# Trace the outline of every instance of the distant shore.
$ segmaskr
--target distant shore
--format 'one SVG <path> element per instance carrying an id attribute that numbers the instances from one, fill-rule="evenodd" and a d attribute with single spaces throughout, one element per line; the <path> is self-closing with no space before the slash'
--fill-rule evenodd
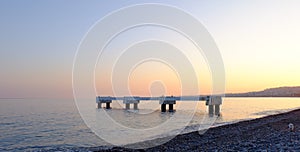
<path id="1" fill-rule="evenodd" d="M 158 146 L 147 149 L 134 150 L 121 147 L 101 148 L 102 147 L 92 148 L 89 150 L 96 151 L 158 151 L 227 151 L 263 151 L 261 150 L 270 151 L 300 151 L 300 109 L 288 112 L 274 115 L 272 115 L 261 118 L 239 122 L 237 123 L 226 125 L 209 129 L 203 134 L 199 134 L 198 131 L 180 135 L 177 136 L 166 143 Z M 295 127 L 295 132 L 290 132 L 288 128 L 288 123 L 293 123 Z M 155 142 L 158 143 L 162 140 L 160 139 L 156 139 L 151 141 L 151 143 Z M 146 142 L 141 142 L 136 145 L 145 144 L 149 144 Z"/>

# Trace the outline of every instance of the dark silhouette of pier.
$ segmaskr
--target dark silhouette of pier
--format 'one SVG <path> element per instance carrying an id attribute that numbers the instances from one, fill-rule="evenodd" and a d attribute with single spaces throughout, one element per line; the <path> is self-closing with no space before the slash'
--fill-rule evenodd
<path id="1" fill-rule="evenodd" d="M 173 113 L 174 109 L 174 106 L 172 105 L 176 104 L 176 101 L 206 101 L 206 105 L 208 106 L 209 115 L 214 115 L 212 114 L 219 115 L 220 113 L 220 106 L 222 103 L 222 96 L 216 96 L 212 95 L 208 96 L 203 96 L 199 95 L 201 96 L 170 96 L 150 97 L 129 96 L 119 97 L 101 96 L 97 96 L 96 99 L 97 106 L 98 108 L 102 108 L 102 103 L 106 103 L 106 109 L 111 109 L 111 108 L 110 104 L 115 100 L 123 100 L 124 105 L 125 103 L 125 108 L 126 110 L 130 109 L 130 104 L 131 104 L 135 105 L 133 106 L 134 110 L 138 110 L 138 105 L 141 101 L 145 101 L 149 100 L 153 101 L 158 100 L 160 105 L 161 105 L 161 112 L 166 112 L 166 106 L 168 103 L 169 107 L 168 111 Z"/>

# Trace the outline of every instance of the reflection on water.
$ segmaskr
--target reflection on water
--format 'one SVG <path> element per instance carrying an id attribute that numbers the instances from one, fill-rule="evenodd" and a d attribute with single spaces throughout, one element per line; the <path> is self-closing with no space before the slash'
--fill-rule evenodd
<path id="1" fill-rule="evenodd" d="M 88 129 L 81 119 L 73 100 L 53 100 L 21 99 L 1 99 L 0 102 L 0 151 L 13 150 L 19 151 L 51 147 L 66 147 L 89 146 L 97 146 L 106 144 L 104 141 L 98 138 Z M 220 125 L 247 119 L 251 119 L 287 111 L 300 107 L 300 98 L 225 98 L 221 107 L 222 115 L 216 121 L 214 125 Z M 140 111 L 129 111 L 123 110 L 123 105 L 115 101 L 112 105 L 112 110 L 95 109 L 91 110 L 91 114 L 100 111 L 104 111 L 120 125 L 136 129 L 141 129 L 152 128 L 166 122 L 176 114 L 176 121 L 181 122 L 189 115 L 193 114 L 194 104 L 186 102 L 182 103 L 179 102 L 175 105 L 176 113 L 161 113 L 158 103 L 144 103 L 139 105 Z M 204 102 L 200 102 L 196 106 L 196 112 L 190 122 L 191 126 L 186 128 L 185 132 L 196 130 L 207 127 L 204 120 L 207 120 L 207 108 Z M 113 127 L 108 127 L 100 129 L 108 131 L 112 134 L 116 133 Z M 169 133 L 162 129 L 162 134 L 168 135 Z M 164 135 L 153 135 L 155 138 Z M 94 103 L 96 101 L 89 101 Z"/>

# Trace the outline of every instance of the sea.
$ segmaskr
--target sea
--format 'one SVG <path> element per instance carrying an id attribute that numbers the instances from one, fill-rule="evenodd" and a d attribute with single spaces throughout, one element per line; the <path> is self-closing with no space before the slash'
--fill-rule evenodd
<path id="1" fill-rule="evenodd" d="M 97 109 L 95 100 L 86 100 L 87 103 L 92 103 L 93 107 L 84 108 L 73 99 L 0 99 L 0 151 L 79 151 L 82 149 L 92 147 L 103 147 L 115 145 L 121 145 L 170 136 L 195 131 L 202 133 L 209 128 L 266 116 L 285 112 L 300 108 L 300 98 L 270 98 L 260 98 L 256 97 L 240 98 L 237 97 L 233 98 L 225 97 L 221 106 L 221 115 L 217 116 L 209 116 L 207 107 L 203 101 L 194 102 L 184 101 L 178 101 L 174 107 L 176 111 L 171 113 L 161 113 L 158 101 L 149 101 L 145 102 L 141 101 L 139 105 L 139 110 L 125 110 L 122 101 L 115 101 L 111 104 L 112 109 Z"/>

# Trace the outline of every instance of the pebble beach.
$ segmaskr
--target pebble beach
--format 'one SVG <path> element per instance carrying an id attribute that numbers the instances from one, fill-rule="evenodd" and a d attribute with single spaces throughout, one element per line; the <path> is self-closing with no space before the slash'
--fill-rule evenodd
<path id="1" fill-rule="evenodd" d="M 89 151 L 147 151 L 151 152 L 158 151 L 300 151 L 300 109 L 284 113 L 278 114 L 256 119 L 244 121 L 236 123 L 212 128 L 208 130 L 203 134 L 199 134 L 199 131 L 179 135 L 167 142 L 161 145 L 146 149 L 130 149 L 122 147 L 98 147 L 90 148 Z M 153 140 L 155 141 L 136 143 L 138 145 L 153 143 L 160 143 L 161 138 Z M 294 126 L 294 131 L 291 131 L 288 126 L 291 122 Z"/>

